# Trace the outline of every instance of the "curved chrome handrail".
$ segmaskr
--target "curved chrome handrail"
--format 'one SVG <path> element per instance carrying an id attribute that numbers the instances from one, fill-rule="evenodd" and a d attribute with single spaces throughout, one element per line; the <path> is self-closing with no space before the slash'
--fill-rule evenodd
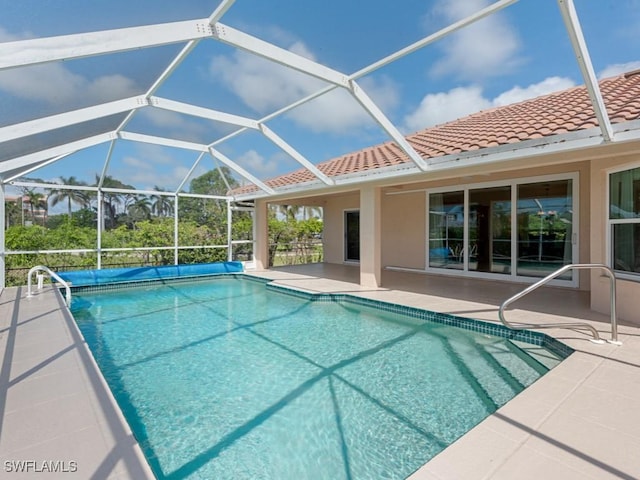
<path id="1" fill-rule="evenodd" d="M 516 330 L 521 330 L 531 328 L 541 329 L 546 328 L 570 328 L 587 329 L 593 334 L 593 343 L 604 343 L 601 339 L 596 329 L 591 325 L 585 322 L 545 324 L 540 325 L 528 324 L 521 324 L 515 325 L 508 323 L 504 316 L 504 311 L 508 305 L 528 294 L 566 272 L 573 269 L 600 269 L 604 270 L 611 280 L 610 286 L 611 330 L 611 338 L 610 343 L 619 344 L 617 330 L 616 301 L 616 279 L 613 270 L 604 264 L 570 264 L 564 266 L 518 293 L 509 298 L 502 303 L 499 309 L 498 314 L 501 321 L 506 327 Z"/>
<path id="2" fill-rule="evenodd" d="M 43 271 L 47 273 L 51 277 L 52 277 L 62 285 L 65 287 L 65 298 L 67 307 L 70 307 L 71 303 L 71 291 L 68 283 L 46 266 L 38 265 L 30 269 L 28 273 L 27 286 L 27 297 L 32 297 L 32 275 L 37 271 Z"/>

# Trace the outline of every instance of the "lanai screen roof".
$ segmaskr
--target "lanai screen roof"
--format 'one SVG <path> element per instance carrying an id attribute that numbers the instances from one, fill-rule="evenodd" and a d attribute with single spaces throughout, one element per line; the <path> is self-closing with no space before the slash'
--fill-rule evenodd
<path id="1" fill-rule="evenodd" d="M 241 0 L 162 2 L 81 1 L 83 0 L 1 2 L 0 33 L 0 177 L 5 184 L 36 177 L 47 183 L 71 174 L 91 181 L 95 175 L 122 176 L 141 190 L 150 189 L 149 178 L 169 191 L 185 191 L 191 178 L 211 168 L 226 164 L 245 188 L 234 192 L 246 199 L 276 194 L 279 188 L 297 183 L 282 173 L 294 171 L 303 180 L 323 186 L 334 185 L 336 176 L 349 173 L 351 167 L 337 166 L 339 159 L 353 163 L 345 153 L 355 151 L 365 161 L 410 164 L 413 169 L 429 172 L 435 152 L 460 147 L 443 144 L 438 136 L 444 129 L 463 128 L 466 142 L 476 141 L 469 151 L 511 142 L 498 139 L 499 133 L 468 127 L 485 112 L 456 123 L 439 122 L 433 111 L 445 111 L 454 118 L 479 110 L 581 83 L 580 102 L 591 111 L 581 128 L 592 127 L 599 143 L 640 138 L 637 128 L 626 128 L 622 136 L 613 124 L 636 119 L 638 111 L 615 107 L 616 98 L 638 98 L 637 77 L 620 77 L 598 84 L 599 75 L 635 67 L 636 57 L 608 57 L 623 49 L 600 48 L 607 34 L 607 47 L 625 41 L 623 25 L 633 28 L 632 2 L 613 3 L 582 1 L 501 0 L 493 3 L 477 0 L 403 2 L 402 8 L 389 9 L 387 2 L 318 2 Z M 535 71 L 535 65 L 555 66 L 558 75 L 532 79 L 527 88 L 514 86 L 513 71 Z M 472 96 L 483 88 L 505 93 L 489 100 Z M 601 25 L 602 18 L 619 20 L 617 34 L 612 24 Z M 410 135 L 431 123 L 445 124 Z M 528 115 L 526 110 L 514 117 L 519 122 Z M 519 112 L 516 106 L 498 111 Z"/>

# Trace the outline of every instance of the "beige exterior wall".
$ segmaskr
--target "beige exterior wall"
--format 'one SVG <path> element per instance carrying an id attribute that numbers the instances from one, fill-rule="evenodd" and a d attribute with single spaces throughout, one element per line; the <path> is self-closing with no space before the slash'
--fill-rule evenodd
<path id="1" fill-rule="evenodd" d="M 578 238 L 579 246 L 579 262 L 588 262 L 590 255 L 590 225 L 591 221 L 589 213 L 590 197 L 590 162 L 578 162 L 566 165 L 558 165 L 473 176 L 466 178 L 459 177 L 429 182 L 422 182 L 404 186 L 400 189 L 396 186 L 383 189 L 381 201 L 381 239 L 382 243 L 381 260 L 382 268 L 389 266 L 424 270 L 426 261 L 426 196 L 429 189 L 451 186 L 452 187 L 472 186 L 523 178 L 533 178 L 551 175 L 578 173 L 579 211 L 580 209 Z M 327 197 L 324 213 L 325 230 L 324 235 L 324 245 L 325 263 L 344 263 L 344 210 L 359 209 L 359 193 L 353 193 Z M 588 272 L 580 272 L 580 289 L 589 289 L 590 276 Z M 401 193 L 403 188 L 410 193 Z"/>
<path id="2" fill-rule="evenodd" d="M 426 260 L 426 192 L 416 192 L 398 195 L 392 194 L 384 194 L 382 200 L 382 265 L 416 269 L 424 269 Z"/>
<path id="3" fill-rule="evenodd" d="M 335 263 L 340 264 L 344 263 L 344 212 L 347 210 L 358 210 L 360 206 L 360 199 L 359 192 L 353 192 L 327 197 L 323 212 L 324 229 L 323 233 L 324 261 L 327 263 Z"/>
<path id="4" fill-rule="evenodd" d="M 510 161 L 416 174 L 396 179 L 386 178 L 368 183 L 366 188 L 381 187 L 380 230 L 381 247 L 380 258 L 381 269 L 390 266 L 421 270 L 425 268 L 426 246 L 426 192 L 430 189 L 445 187 L 477 186 L 515 179 L 542 177 L 550 175 L 578 173 L 579 202 L 578 261 L 582 263 L 606 263 L 607 222 L 606 211 L 607 173 L 609 169 L 624 166 L 635 167 L 640 161 L 640 145 L 619 143 L 613 145 L 519 159 Z M 324 209 L 324 258 L 327 263 L 344 263 L 344 211 L 360 209 L 360 185 L 357 190 L 344 191 L 308 192 L 307 200 L 321 203 Z M 618 280 L 618 313 L 621 320 L 640 325 L 640 282 Z M 591 291 L 591 305 L 594 310 L 607 314 L 609 310 L 609 283 L 600 274 L 583 270 L 579 272 L 579 289 Z"/>
<path id="5" fill-rule="evenodd" d="M 577 162 L 567 165 L 559 165 L 505 172 L 468 178 L 443 179 L 438 181 L 413 184 L 406 188 L 413 193 L 398 194 L 398 188 L 389 188 L 383 198 L 383 216 L 382 220 L 383 236 L 382 266 L 389 266 L 418 269 L 424 269 L 426 261 L 426 196 L 428 190 L 448 186 L 453 189 L 469 186 L 474 187 L 478 185 L 498 183 L 515 179 L 544 177 L 549 175 L 578 174 L 579 229 L 578 235 L 579 255 L 579 262 L 587 262 L 590 254 L 590 218 L 589 214 L 590 194 L 590 162 Z M 580 289 L 589 289 L 590 276 L 588 272 L 580 272 Z"/>
<path id="6" fill-rule="evenodd" d="M 608 173 L 611 169 L 632 168 L 640 166 L 640 155 L 636 154 L 609 159 L 605 161 L 594 161 L 591 165 L 591 183 L 590 187 L 592 192 L 590 207 L 591 225 L 591 262 L 596 263 L 602 263 L 607 264 L 607 249 L 610 248 L 607 235 L 608 225 L 608 201 L 607 197 L 608 187 Z M 640 281 L 633 281 L 617 279 L 617 314 L 619 319 L 640 326 L 640 285 Z M 591 291 L 591 309 L 606 314 L 610 313 L 610 283 L 607 277 L 600 272 L 594 271 L 592 275 Z"/>

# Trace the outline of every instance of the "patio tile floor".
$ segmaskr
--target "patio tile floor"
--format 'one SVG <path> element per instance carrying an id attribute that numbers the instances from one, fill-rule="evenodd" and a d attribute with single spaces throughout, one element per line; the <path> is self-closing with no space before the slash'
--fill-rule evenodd
<path id="1" fill-rule="evenodd" d="M 523 479 L 555 478 L 572 479 L 640 479 L 640 424 L 640 328 L 622 325 L 619 330 L 622 345 L 594 345 L 585 332 L 551 329 L 543 331 L 570 345 L 575 353 L 413 474 L 410 480 Z M 76 462 L 78 478 L 141 479 L 154 477 L 60 297 L 50 287 L 27 299 L 25 287 L 6 288 L 0 296 L 0 455 L 2 476 L 19 460 L 50 461 Z M 319 264 L 301 267 L 287 267 L 252 273 L 284 285 L 313 292 L 342 292 L 452 314 L 496 322 L 499 303 L 523 286 L 502 283 L 384 271 L 382 289 L 360 288 L 358 267 Z M 508 313 L 509 320 L 530 323 L 592 321 L 603 338 L 609 338 L 609 317 L 589 310 L 586 292 L 545 288 L 518 302 Z M 49 473 L 13 473 L 7 478 L 57 478 Z"/>

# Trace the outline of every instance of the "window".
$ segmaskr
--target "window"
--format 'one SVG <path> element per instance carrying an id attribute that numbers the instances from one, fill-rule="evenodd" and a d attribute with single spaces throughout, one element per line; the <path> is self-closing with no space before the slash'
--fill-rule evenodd
<path id="1" fill-rule="evenodd" d="M 640 167 L 610 174 L 609 181 L 609 221 L 611 237 L 610 250 L 612 268 L 617 271 L 633 275 L 640 275 Z"/>

